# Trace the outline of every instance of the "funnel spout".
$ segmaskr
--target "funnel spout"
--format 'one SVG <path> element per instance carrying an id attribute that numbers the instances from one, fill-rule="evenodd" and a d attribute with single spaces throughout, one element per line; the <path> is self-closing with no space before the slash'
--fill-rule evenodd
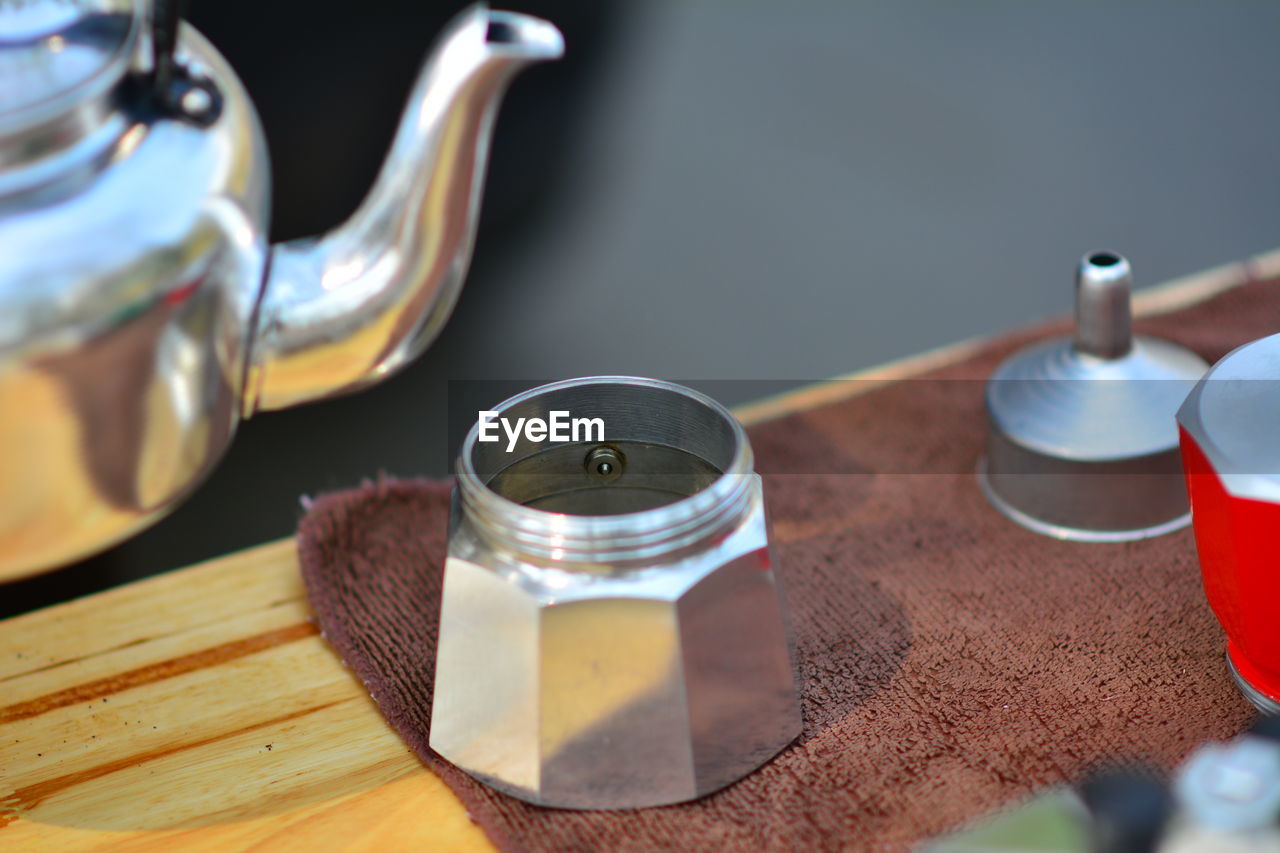
<path id="1" fill-rule="evenodd" d="M 470 260 L 493 121 L 502 97 L 514 74 L 531 63 L 558 58 L 564 50 L 560 33 L 549 23 L 528 16 L 473 6 L 454 19 L 417 79 L 391 149 L 370 192 L 351 218 L 330 234 L 276 245 L 261 299 L 245 390 L 245 414 L 281 408 L 359 389 L 387 377 L 409 363 L 436 337 L 456 302 Z"/>

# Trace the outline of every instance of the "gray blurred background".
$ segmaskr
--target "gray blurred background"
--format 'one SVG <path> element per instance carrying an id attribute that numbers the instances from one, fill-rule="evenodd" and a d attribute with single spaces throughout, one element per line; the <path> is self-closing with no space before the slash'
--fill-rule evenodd
<path id="1" fill-rule="evenodd" d="M 499 125 L 485 225 L 467 288 L 442 338 L 415 367 L 363 395 L 249 420 L 215 476 L 178 512 L 142 536 L 86 563 L 7 588 L 2 612 L 16 612 L 289 534 L 300 514 L 299 496 L 353 485 L 377 474 L 443 476 L 449 469 L 448 418 L 474 419 L 475 412 L 448 412 L 450 380 L 508 379 L 532 382 L 589 374 L 624 372 L 713 385 L 728 404 L 1066 311 L 1073 265 L 1086 249 L 1107 248 L 1127 253 L 1143 286 L 1280 246 L 1280 122 L 1273 100 L 1280 78 L 1280 4 L 1261 2 L 789 2 L 548 0 L 497 5 L 539 12 L 564 25 L 570 54 L 561 67 L 536 70 L 517 83 Z M 371 178 L 417 64 L 442 22 L 461 4 L 366 0 L 355 18 L 341 4 L 193 0 L 193 17 L 240 71 L 263 112 L 277 172 L 276 237 L 330 228 L 353 206 Z"/>

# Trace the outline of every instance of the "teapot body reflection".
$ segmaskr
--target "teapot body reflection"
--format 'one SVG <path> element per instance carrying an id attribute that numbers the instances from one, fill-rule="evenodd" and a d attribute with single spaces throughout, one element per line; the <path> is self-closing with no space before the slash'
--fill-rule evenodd
<path id="1" fill-rule="evenodd" d="M 514 73 L 532 62 L 557 58 L 564 48 L 557 29 L 535 18 L 473 7 L 454 20 L 420 73 L 388 156 L 368 196 L 349 221 L 323 236 L 270 247 L 265 238 L 270 196 L 268 160 L 256 113 L 231 69 L 198 32 L 170 21 L 169 34 L 141 0 L 4 2 L 0 2 L 0 582 L 85 557 L 146 527 L 178 503 L 217 464 L 242 417 L 363 388 L 405 366 L 434 339 L 455 303 L 469 261 L 490 133 L 499 101 Z"/>

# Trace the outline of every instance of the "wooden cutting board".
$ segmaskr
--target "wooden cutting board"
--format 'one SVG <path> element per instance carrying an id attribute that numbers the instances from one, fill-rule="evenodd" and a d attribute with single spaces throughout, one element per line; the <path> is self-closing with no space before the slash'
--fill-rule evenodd
<path id="1" fill-rule="evenodd" d="M 383 721 L 363 687 L 330 650 L 311 620 L 291 540 L 284 540 L 36 612 L 0 622 L 0 851 L 337 850 L 491 850 L 489 843 L 450 791 L 414 757 Z M 818 405 L 961 358 L 982 342 L 969 342 L 857 374 L 858 383 L 832 381 L 737 410 L 743 422 L 754 423 Z M 1136 300 L 1141 313 L 1175 310 L 1248 280 L 1280 273 L 1280 251 L 1145 291 Z"/>

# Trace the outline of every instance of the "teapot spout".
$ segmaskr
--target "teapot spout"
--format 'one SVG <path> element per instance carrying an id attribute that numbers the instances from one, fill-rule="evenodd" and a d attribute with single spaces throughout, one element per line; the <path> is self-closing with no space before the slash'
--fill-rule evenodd
<path id="1" fill-rule="evenodd" d="M 563 39 L 554 25 L 526 15 L 494 11 L 477 4 L 455 18 L 419 74 L 390 151 L 369 194 L 349 220 L 328 234 L 275 245 L 258 307 L 244 395 L 244 411 L 272 410 L 356 390 L 385 378 L 408 364 L 436 337 L 455 305 L 471 256 L 491 131 L 500 101 L 513 75 L 531 63 L 559 58 L 563 52 Z"/>

